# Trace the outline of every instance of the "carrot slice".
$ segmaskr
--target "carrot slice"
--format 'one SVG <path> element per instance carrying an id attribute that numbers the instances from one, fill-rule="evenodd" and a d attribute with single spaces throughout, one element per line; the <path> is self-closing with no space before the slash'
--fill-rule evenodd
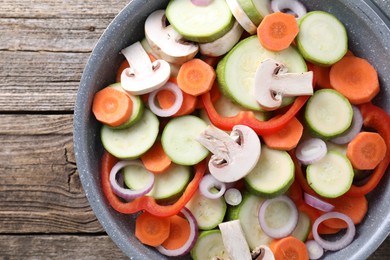
<path id="1" fill-rule="evenodd" d="M 316 78 L 316 87 L 320 89 L 327 88 L 332 88 L 330 81 L 329 73 L 330 71 L 330 67 L 326 67 L 317 65 L 316 64 L 312 64 L 311 67 L 314 74 Z"/>
<path id="2" fill-rule="evenodd" d="M 175 216 L 170 217 L 170 231 L 169 236 L 162 244 L 163 247 L 169 250 L 175 250 L 180 248 L 186 243 L 190 236 L 191 231 L 189 222 L 185 219 L 177 215 L 173 215 Z"/>
<path id="3" fill-rule="evenodd" d="M 165 152 L 160 141 L 158 139 L 154 144 L 145 154 L 141 156 L 141 159 L 143 163 L 145 168 L 149 171 L 157 174 L 163 172 L 168 169 L 172 162 Z"/>
<path id="4" fill-rule="evenodd" d="M 373 132 L 361 132 L 347 145 L 347 158 L 351 161 L 352 165 L 355 169 L 362 170 L 371 170 L 375 168 L 384 158 L 386 154 L 387 148 L 385 141 L 380 134 Z"/>
<path id="5" fill-rule="evenodd" d="M 182 104 L 180 108 L 173 116 L 174 117 L 191 114 L 196 108 L 196 105 L 198 101 L 198 97 L 183 92 L 183 100 Z M 174 93 L 168 90 L 162 90 L 157 93 L 156 97 L 159 104 L 161 108 L 166 109 L 170 108 L 174 103 L 176 99 Z M 176 84 L 178 82 L 174 79 L 170 79 L 170 81 Z"/>
<path id="6" fill-rule="evenodd" d="M 176 97 L 175 99 L 175 95 L 173 92 L 166 89 L 163 89 L 158 92 L 156 96 L 159 106 L 163 109 L 168 109 L 175 103 Z"/>
<path id="7" fill-rule="evenodd" d="M 296 147 L 303 133 L 303 126 L 297 118 L 293 117 L 286 125 L 285 127 L 278 131 L 272 134 L 267 135 L 263 135 L 263 139 L 266 145 L 271 148 L 281 150 L 290 150 Z"/>
<path id="8" fill-rule="evenodd" d="M 302 188 L 300 184 L 296 178 L 294 178 L 294 180 L 292 184 L 289 188 L 288 193 L 289 197 L 293 200 L 296 205 L 298 205 L 304 203 L 303 198 L 303 192 Z"/>
<path id="9" fill-rule="evenodd" d="M 138 216 L 135 222 L 135 236 L 144 244 L 156 247 L 160 245 L 169 237 L 170 229 L 170 225 L 171 219 L 168 217 L 159 217 L 151 214 L 145 211 Z"/>
<path id="10" fill-rule="evenodd" d="M 280 12 L 276 12 L 265 16 L 260 24 L 257 29 L 257 35 L 261 44 L 267 49 L 273 51 L 280 51 L 285 49 L 289 47 L 292 43 L 299 32 L 299 28 L 295 18 L 293 15 L 288 14 Z"/>
<path id="11" fill-rule="evenodd" d="M 329 73 L 330 78 L 330 82 L 333 88 L 342 94 L 353 104 L 362 104 L 371 101 L 380 91 L 377 71 L 375 69 L 367 60 L 354 56 L 349 55 L 344 57 L 332 66 Z"/>
<path id="12" fill-rule="evenodd" d="M 172 116 L 174 117 L 191 114 L 191 113 L 195 111 L 197 102 L 198 101 L 197 97 L 183 92 L 183 102 L 178 112 L 177 112 Z"/>
<path id="13" fill-rule="evenodd" d="M 313 224 L 317 218 L 321 216 L 321 215 L 325 213 L 309 205 L 304 202 L 298 205 L 299 212 L 300 211 L 305 213 L 309 216 L 311 223 L 312 224 Z M 340 228 L 332 228 L 327 226 L 322 223 L 321 223 L 318 228 L 317 232 L 320 234 L 334 234 L 340 231 Z M 309 238 L 312 238 L 312 232 L 310 229 Z"/>
<path id="14" fill-rule="evenodd" d="M 293 259 L 298 260 L 305 260 L 309 259 L 309 257 L 308 252 L 304 243 L 300 240 L 292 236 L 288 236 L 278 240 L 274 240 L 271 242 L 269 247 L 274 254 L 275 259 L 282 260 L 284 259 L 287 260 Z"/>
<path id="15" fill-rule="evenodd" d="M 125 93 L 116 89 L 110 87 L 106 87 L 95 94 L 93 100 L 92 110 L 97 120 L 103 123 L 113 127 L 118 126 L 126 122 L 130 118 L 132 111 L 133 107 L 133 103 L 130 97 Z"/>
<path id="16" fill-rule="evenodd" d="M 362 221 L 366 214 L 368 210 L 368 201 L 364 195 L 360 196 L 354 197 L 344 195 L 334 199 L 324 199 L 328 202 L 334 205 L 335 207 L 332 211 L 340 212 L 345 214 L 351 218 L 354 224 L 358 224 Z M 328 227 L 338 229 L 347 228 L 347 223 L 342 220 L 338 219 L 328 219 L 322 223 Z"/>
<path id="17" fill-rule="evenodd" d="M 120 65 L 117 71 L 116 76 L 116 82 L 121 82 L 121 75 L 124 69 L 125 70 L 127 68 L 131 67 L 130 66 L 127 60 L 124 60 Z"/>
<path id="18" fill-rule="evenodd" d="M 177 78 L 178 85 L 182 91 L 186 93 L 194 96 L 198 96 L 207 92 L 212 88 L 216 75 L 214 68 L 202 60 L 196 58 L 191 60 L 184 63 L 180 68 L 178 73 Z"/>

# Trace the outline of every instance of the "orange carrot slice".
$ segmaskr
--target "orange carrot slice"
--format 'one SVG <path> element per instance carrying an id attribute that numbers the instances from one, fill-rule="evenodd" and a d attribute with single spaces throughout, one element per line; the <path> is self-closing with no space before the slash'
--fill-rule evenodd
<path id="1" fill-rule="evenodd" d="M 303 133 L 303 126 L 297 118 L 293 117 L 286 126 L 282 129 L 272 134 L 268 135 L 263 135 L 263 139 L 266 145 L 271 148 L 281 150 L 290 150 L 296 147 Z"/>
<path id="2" fill-rule="evenodd" d="M 130 118 L 132 111 L 133 103 L 130 97 L 125 93 L 116 89 L 110 87 L 106 87 L 95 94 L 93 101 L 92 110 L 97 120 L 103 123 L 113 127 L 118 126 L 126 122 Z"/>
<path id="3" fill-rule="evenodd" d="M 173 116 L 174 117 L 191 114 L 196 108 L 196 105 L 198 101 L 197 97 L 183 92 L 183 100 L 182 104 L 180 108 Z M 174 103 L 176 99 L 174 93 L 168 90 L 162 90 L 157 93 L 156 97 L 159 104 L 161 108 L 165 109 L 169 109 Z M 169 81 L 174 83 L 177 84 L 177 82 L 176 78 L 171 78 Z"/>
<path id="4" fill-rule="evenodd" d="M 336 207 L 332 211 L 340 212 L 345 214 L 351 218 L 354 224 L 358 224 L 362 221 L 368 210 L 368 201 L 364 195 L 360 196 L 354 197 L 344 195 L 334 199 L 324 199 Z M 342 220 L 334 218 L 336 219 L 329 219 L 323 222 L 325 226 L 336 229 L 340 229 L 347 228 L 347 223 Z"/>
<path id="5" fill-rule="evenodd" d="M 288 260 L 292 259 L 299 260 L 305 260 L 309 259 L 309 257 L 308 252 L 304 243 L 300 240 L 292 236 L 288 236 L 281 239 L 272 241 L 269 247 L 274 254 L 275 259 L 282 260 Z"/>
<path id="6" fill-rule="evenodd" d="M 124 69 L 125 70 L 127 68 L 131 67 L 130 66 L 127 60 L 124 60 L 120 65 L 117 71 L 116 76 L 116 82 L 121 82 L 121 75 Z"/>
<path id="7" fill-rule="evenodd" d="M 191 231 L 189 222 L 185 219 L 177 215 L 173 215 L 175 216 L 170 217 L 170 231 L 169 236 L 162 244 L 163 247 L 169 250 L 175 250 L 180 248 L 186 243 L 190 236 Z"/>
<path id="8" fill-rule="evenodd" d="M 160 245 L 169 237 L 170 231 L 170 221 L 171 221 L 169 217 L 159 217 L 151 214 L 145 211 L 136 218 L 135 225 L 135 236 L 144 244 L 156 247 Z"/>
<path id="9" fill-rule="evenodd" d="M 330 81 L 329 73 L 330 71 L 330 67 L 326 67 L 317 65 L 315 64 L 311 64 L 311 67 L 316 78 L 316 87 L 320 89 L 327 88 L 332 88 Z"/>
<path id="10" fill-rule="evenodd" d="M 342 94 L 353 104 L 362 104 L 370 101 L 378 94 L 380 89 L 379 85 L 378 74 L 374 67 L 366 60 L 355 56 L 349 55 L 345 56 L 331 67 L 329 74 L 331 84 L 333 88 Z"/>
<path id="11" fill-rule="evenodd" d="M 164 150 L 160 141 L 158 139 L 153 146 L 143 155 L 142 154 L 141 159 L 143 163 L 145 168 L 149 171 L 157 174 L 163 172 L 168 169 L 172 162 L 167 155 Z"/>
<path id="12" fill-rule="evenodd" d="M 299 32 L 299 28 L 295 18 L 293 15 L 288 14 L 280 12 L 276 12 L 265 16 L 260 24 L 257 29 L 257 35 L 261 44 L 267 49 L 273 51 L 280 51 L 285 49 L 290 46 Z"/>
<path id="13" fill-rule="evenodd" d="M 351 161 L 352 165 L 355 169 L 362 170 L 371 170 L 375 168 L 384 158 L 386 154 L 387 148 L 385 141 L 380 134 L 372 132 L 364 132 L 359 133 L 347 146 L 347 158 Z"/>
<path id="14" fill-rule="evenodd" d="M 191 60 L 184 63 L 180 68 L 177 77 L 177 81 L 178 85 L 182 91 L 186 93 L 194 96 L 198 96 L 209 91 L 212 88 L 216 75 L 214 68 L 202 60 L 196 58 Z"/>
<path id="15" fill-rule="evenodd" d="M 158 92 L 156 96 L 159 106 L 163 109 L 169 109 L 175 102 L 176 98 L 174 93 L 166 89 L 163 89 Z"/>

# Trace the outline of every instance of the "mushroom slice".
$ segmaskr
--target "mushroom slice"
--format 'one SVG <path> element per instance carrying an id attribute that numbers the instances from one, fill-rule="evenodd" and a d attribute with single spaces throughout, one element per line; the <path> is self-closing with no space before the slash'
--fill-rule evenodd
<path id="1" fill-rule="evenodd" d="M 274 110 L 280 107 L 282 103 L 282 98 L 285 96 L 313 95 L 313 71 L 298 73 L 288 73 L 286 67 L 281 63 L 272 59 L 265 59 L 258 67 L 255 74 L 254 83 L 255 84 L 254 91 L 255 98 L 261 107 L 265 110 Z"/>
<path id="2" fill-rule="evenodd" d="M 222 182 L 229 183 L 234 182 L 246 176 L 255 166 L 260 157 L 261 149 L 261 145 L 260 140 L 256 133 L 249 127 L 244 125 L 235 125 L 230 135 L 227 133 L 211 125 L 196 139 L 200 143 L 213 153 L 208 164 L 210 173 L 218 180 Z"/>
<path id="3" fill-rule="evenodd" d="M 168 62 L 178 64 L 182 64 L 187 61 L 193 58 L 197 54 L 199 49 L 198 44 L 191 42 L 187 41 L 174 29 L 172 25 L 166 25 L 166 21 L 165 10 L 157 10 L 148 16 L 145 22 L 145 36 L 149 44 L 153 50 L 155 52 L 162 58 Z"/>
<path id="4" fill-rule="evenodd" d="M 239 220 L 233 220 L 231 221 L 223 222 L 218 225 L 222 235 L 222 239 L 225 247 L 229 255 L 231 260 L 252 260 L 252 258 L 248 244 L 246 240 L 242 229 Z"/>
<path id="5" fill-rule="evenodd" d="M 235 22 L 233 26 L 226 34 L 214 41 L 206 43 L 203 43 L 199 44 L 200 52 L 204 55 L 215 57 L 217 57 L 226 54 L 239 40 L 243 32 L 243 29 L 240 24 L 236 21 Z"/>
<path id="6" fill-rule="evenodd" d="M 268 246 L 265 245 L 261 245 L 257 247 L 251 252 L 252 259 L 255 260 L 275 260 L 275 259 L 274 255 L 272 251 Z"/>
<path id="7" fill-rule="evenodd" d="M 138 41 L 120 51 L 124 55 L 130 66 L 131 67 L 124 69 L 121 75 L 121 83 L 123 88 L 128 92 L 133 95 L 139 95 L 143 94 L 148 93 L 157 89 L 164 85 L 168 80 L 170 76 L 170 65 L 165 61 L 160 59 L 153 62 L 151 60 L 139 41 Z"/>

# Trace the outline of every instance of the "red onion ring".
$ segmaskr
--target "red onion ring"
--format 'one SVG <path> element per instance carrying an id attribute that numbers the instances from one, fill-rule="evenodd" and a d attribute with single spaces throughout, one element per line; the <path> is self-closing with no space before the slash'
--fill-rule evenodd
<path id="1" fill-rule="evenodd" d="M 307 13 L 306 7 L 300 2 L 296 0 L 272 0 L 271 3 L 271 10 L 274 12 L 281 12 L 287 10 L 286 13 L 292 13 L 297 19 L 301 17 Z"/>
<path id="2" fill-rule="evenodd" d="M 208 6 L 206 5 L 212 4 L 210 3 L 214 1 L 212 0 L 191 0 L 192 4 L 196 5 L 197 6 Z"/>
<path id="3" fill-rule="evenodd" d="M 177 112 L 179 111 L 183 102 L 183 94 L 179 87 L 175 84 L 171 82 L 167 82 L 167 83 L 158 89 L 151 92 L 148 99 L 148 104 L 151 111 L 158 116 L 163 117 L 168 117 L 173 115 Z M 156 95 L 162 90 L 167 90 L 172 92 L 175 96 L 175 102 L 171 107 L 167 109 L 163 109 L 159 106 L 156 103 Z"/>
<path id="4" fill-rule="evenodd" d="M 298 222 L 298 211 L 295 204 L 288 196 L 283 195 L 278 197 L 270 199 L 265 200 L 260 207 L 258 215 L 260 225 L 264 232 L 269 236 L 276 239 L 285 237 L 292 233 L 296 226 Z M 286 204 L 290 209 L 291 213 L 287 221 L 282 227 L 278 228 L 273 227 L 268 224 L 265 216 L 267 209 L 271 204 L 277 202 L 282 202 Z M 278 212 L 282 215 L 283 213 Z"/>
<path id="5" fill-rule="evenodd" d="M 331 204 L 316 197 L 304 192 L 304 199 L 306 203 L 307 204 L 315 208 L 325 212 L 329 212 L 333 210 L 334 209 L 334 205 Z"/>
<path id="6" fill-rule="evenodd" d="M 315 240 L 322 247 L 326 250 L 335 251 L 339 250 L 349 245 L 352 241 L 354 237 L 356 232 L 356 228 L 351 218 L 343 213 L 337 212 L 329 212 L 324 214 L 317 218 L 313 224 L 312 229 L 312 233 Z M 318 226 L 324 221 L 328 219 L 332 219 L 333 218 L 341 219 L 346 222 L 348 226 L 346 233 L 339 239 L 335 241 L 328 241 L 321 238 L 318 232 Z"/>
<path id="7" fill-rule="evenodd" d="M 314 240 L 309 240 L 305 242 L 305 245 L 309 254 L 309 259 L 315 260 L 320 258 L 322 257 L 324 253 L 324 249 Z"/>
<path id="8" fill-rule="evenodd" d="M 202 195 L 210 199 L 216 199 L 220 198 L 224 194 L 226 190 L 226 187 L 225 183 L 219 181 L 212 175 L 210 174 L 206 174 L 202 179 L 199 184 L 199 190 Z M 213 192 L 212 191 L 213 187 L 214 188 L 219 191 L 215 193 Z"/>
<path id="9" fill-rule="evenodd" d="M 358 107 L 352 105 L 353 112 L 353 116 L 352 120 L 351 125 L 343 134 L 330 140 L 332 143 L 339 144 L 344 144 L 348 143 L 361 131 L 363 124 L 363 117 Z"/>
<path id="10" fill-rule="evenodd" d="M 301 163 L 306 165 L 311 164 L 318 161 L 323 158 L 326 154 L 327 152 L 327 148 L 326 144 L 322 139 L 318 138 L 310 138 L 298 144 L 298 145 L 296 149 L 296 156 L 297 158 Z"/>
<path id="11" fill-rule="evenodd" d="M 198 236 L 198 226 L 195 218 L 191 212 L 190 210 L 185 207 L 180 211 L 184 216 L 185 216 L 188 221 L 190 225 L 190 235 L 188 239 L 184 245 L 180 248 L 173 250 L 169 250 L 162 246 L 162 245 L 155 248 L 161 253 L 167 256 L 181 256 L 187 254 L 192 248 L 195 244 L 197 240 Z"/>
<path id="12" fill-rule="evenodd" d="M 230 188 L 226 190 L 224 195 L 225 201 L 228 204 L 232 206 L 236 206 L 240 204 L 242 200 L 242 195 L 240 191 L 238 189 L 234 188 Z"/>
<path id="13" fill-rule="evenodd" d="M 148 171 L 147 172 L 149 175 L 149 179 L 147 185 L 141 189 L 137 190 L 128 189 L 123 187 L 125 186 L 121 186 L 118 182 L 117 174 L 119 173 L 121 169 L 127 166 L 132 165 L 140 166 L 144 167 L 142 163 L 140 161 L 132 160 L 129 161 L 123 160 L 116 163 L 111 170 L 109 178 L 111 187 L 112 187 L 114 193 L 120 197 L 128 201 L 142 196 L 148 193 L 153 188 L 154 182 L 154 174 Z"/>

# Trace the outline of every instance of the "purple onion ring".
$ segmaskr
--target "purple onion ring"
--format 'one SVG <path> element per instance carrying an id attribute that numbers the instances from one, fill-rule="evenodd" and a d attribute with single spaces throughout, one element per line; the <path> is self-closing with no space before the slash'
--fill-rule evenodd
<path id="1" fill-rule="evenodd" d="M 155 114 L 160 117 L 168 117 L 173 115 L 177 112 L 179 111 L 183 102 L 183 94 L 180 88 L 175 84 L 171 82 L 167 82 L 167 83 L 158 89 L 151 92 L 148 99 L 148 104 L 151 111 Z M 167 90 L 171 92 L 175 95 L 175 102 L 172 106 L 167 109 L 163 109 L 158 105 L 156 103 L 156 95 L 163 90 Z"/>
<path id="2" fill-rule="evenodd" d="M 281 196 L 270 199 L 265 200 L 260 207 L 258 215 L 260 225 L 264 232 L 266 234 L 271 237 L 276 239 L 285 237 L 292 233 L 296 226 L 298 222 L 298 211 L 294 203 L 288 196 L 283 195 Z M 268 206 L 276 202 L 282 202 L 286 204 L 289 208 L 291 212 L 290 216 L 289 216 L 288 220 L 282 227 L 278 228 L 273 227 L 268 224 L 265 216 Z"/>
<path id="3" fill-rule="evenodd" d="M 300 18 L 307 13 L 306 7 L 300 2 L 296 0 L 272 0 L 271 3 L 271 10 L 274 12 L 284 12 L 289 13 L 295 16 L 297 19 Z"/>
<path id="4" fill-rule="evenodd" d="M 327 152 L 327 148 L 326 144 L 322 139 L 318 138 L 310 138 L 298 144 L 298 145 L 296 149 L 296 156 L 297 158 L 301 163 L 306 165 L 311 164 L 318 161 L 323 158 L 326 154 Z"/>
<path id="5" fill-rule="evenodd" d="M 212 3 L 214 1 L 212 0 L 191 0 L 192 4 L 196 5 L 197 6 L 206 6 Z"/>
<path id="6" fill-rule="evenodd" d="M 334 138 L 330 140 L 332 143 L 339 144 L 344 144 L 348 143 L 361 131 L 363 124 L 363 117 L 358 107 L 352 105 L 353 113 L 352 121 L 350 127 L 343 133 L 341 135 Z"/>
<path id="7" fill-rule="evenodd" d="M 121 171 L 120 170 L 127 166 L 133 165 L 140 166 L 144 167 L 142 163 L 140 161 L 134 160 L 123 160 L 116 163 L 111 170 L 109 178 L 111 187 L 112 187 L 114 193 L 127 201 L 140 197 L 148 193 L 153 188 L 154 182 L 154 174 L 146 170 L 149 176 L 149 179 L 147 185 L 141 189 L 137 190 L 133 190 L 120 185 L 118 182 L 117 174 Z"/>
<path id="8" fill-rule="evenodd" d="M 329 212 L 324 214 L 317 218 L 313 224 L 312 231 L 313 236 L 315 240 L 321 246 L 326 250 L 335 251 L 339 250 L 349 245 L 353 240 L 356 232 L 356 228 L 351 218 L 343 213 L 337 212 Z M 323 221 L 334 218 L 341 219 L 347 223 L 348 227 L 346 233 L 339 239 L 335 241 L 328 241 L 321 238 L 318 232 L 318 227 Z"/>
<path id="9" fill-rule="evenodd" d="M 304 199 L 306 203 L 307 204 L 315 208 L 325 212 L 329 212 L 333 210 L 334 209 L 334 205 L 331 204 L 316 197 L 304 192 Z"/>
<path id="10" fill-rule="evenodd" d="M 188 239 L 185 244 L 181 247 L 177 249 L 173 250 L 169 250 L 162 246 L 162 245 L 155 248 L 161 253 L 167 256 L 181 256 L 187 254 L 192 248 L 196 242 L 198 237 L 198 226 L 195 218 L 191 212 L 190 210 L 185 207 L 180 211 L 184 216 L 185 216 L 188 221 L 190 225 L 190 235 Z"/>
<path id="11" fill-rule="evenodd" d="M 208 174 L 204 176 L 200 182 L 199 186 L 199 190 L 202 195 L 210 199 L 217 199 L 224 195 L 225 191 L 226 191 L 226 187 L 225 183 L 218 181 L 213 175 L 209 174 Z M 213 192 L 212 188 L 217 188 L 215 189 L 219 192 Z"/>

